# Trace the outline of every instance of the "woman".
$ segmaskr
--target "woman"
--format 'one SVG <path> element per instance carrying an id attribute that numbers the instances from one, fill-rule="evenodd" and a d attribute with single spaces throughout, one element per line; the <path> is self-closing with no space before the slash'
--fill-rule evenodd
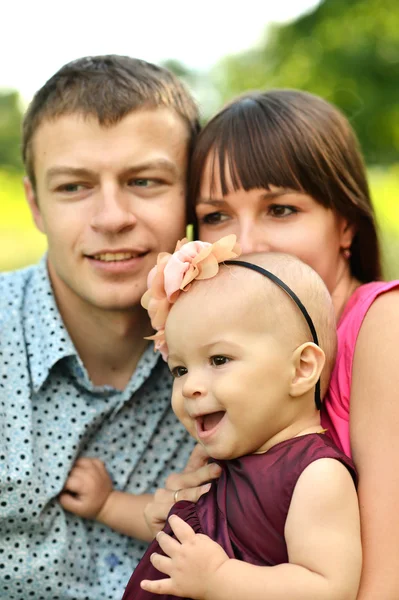
<path id="1" fill-rule="evenodd" d="M 212 119 L 200 134 L 193 156 L 188 192 L 197 218 L 199 239 L 212 242 L 230 233 L 236 234 L 244 252 L 279 251 L 295 255 L 315 269 L 324 280 L 332 296 L 338 323 L 338 356 L 322 411 L 322 422 L 332 437 L 347 454 L 352 455 L 359 473 L 359 497 L 361 510 L 364 563 L 359 600 L 393 600 L 399 598 L 399 522 L 395 508 L 399 500 L 399 401 L 399 363 L 397 346 L 399 337 L 399 282 L 382 283 L 379 242 L 363 163 L 356 138 L 347 120 L 338 110 L 323 100 L 307 93 L 290 90 L 277 90 L 264 93 L 252 93 L 235 100 Z"/>

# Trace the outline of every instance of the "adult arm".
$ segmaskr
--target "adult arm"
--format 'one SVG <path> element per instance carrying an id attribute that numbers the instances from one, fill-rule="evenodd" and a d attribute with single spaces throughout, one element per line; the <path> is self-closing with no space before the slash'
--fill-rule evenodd
<path id="1" fill-rule="evenodd" d="M 399 520 L 398 516 L 399 488 L 399 289 L 379 296 L 371 306 L 363 322 L 356 344 L 353 366 L 350 405 L 350 435 L 353 458 L 359 473 L 359 485 L 358 490 L 360 509 L 364 561 L 358 600 L 397 600 L 399 596 Z"/>

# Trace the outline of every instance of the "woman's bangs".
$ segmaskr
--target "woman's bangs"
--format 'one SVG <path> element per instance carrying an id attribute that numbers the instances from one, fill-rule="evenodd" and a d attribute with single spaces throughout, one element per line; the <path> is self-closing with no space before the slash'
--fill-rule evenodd
<path id="1" fill-rule="evenodd" d="M 223 196 L 241 189 L 248 191 L 254 189 L 269 189 L 270 185 L 283 188 L 304 191 L 300 179 L 299 167 L 287 145 L 274 129 L 253 114 L 241 113 L 239 120 L 235 114 L 219 130 L 214 139 L 211 151 L 211 189 L 213 194 L 219 178 Z"/>

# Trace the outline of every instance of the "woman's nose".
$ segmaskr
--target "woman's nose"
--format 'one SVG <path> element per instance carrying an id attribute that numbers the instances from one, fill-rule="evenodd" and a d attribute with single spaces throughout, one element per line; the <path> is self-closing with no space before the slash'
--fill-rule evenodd
<path id="1" fill-rule="evenodd" d="M 243 254 L 247 254 L 259 252 L 264 252 L 271 251 L 267 239 L 266 232 L 255 226 L 241 226 L 238 235 L 238 243 L 240 244 Z"/>

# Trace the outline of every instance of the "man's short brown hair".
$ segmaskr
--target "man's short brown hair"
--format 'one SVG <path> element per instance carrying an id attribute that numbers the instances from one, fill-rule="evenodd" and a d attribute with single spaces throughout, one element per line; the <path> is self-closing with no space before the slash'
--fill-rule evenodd
<path id="1" fill-rule="evenodd" d="M 43 87 L 36 93 L 25 115 L 23 123 L 22 155 L 28 177 L 35 188 L 35 178 L 33 161 L 32 140 L 37 129 L 44 120 L 52 120 L 64 115 L 80 113 L 85 116 L 95 116 L 103 127 L 115 125 L 125 116 L 132 111 L 145 108 L 167 107 L 172 109 L 186 121 L 190 132 L 191 147 L 200 128 L 198 110 L 195 102 L 180 80 L 168 70 L 145 61 L 125 56 L 106 55 L 80 58 L 65 65 L 47 81 Z"/>

